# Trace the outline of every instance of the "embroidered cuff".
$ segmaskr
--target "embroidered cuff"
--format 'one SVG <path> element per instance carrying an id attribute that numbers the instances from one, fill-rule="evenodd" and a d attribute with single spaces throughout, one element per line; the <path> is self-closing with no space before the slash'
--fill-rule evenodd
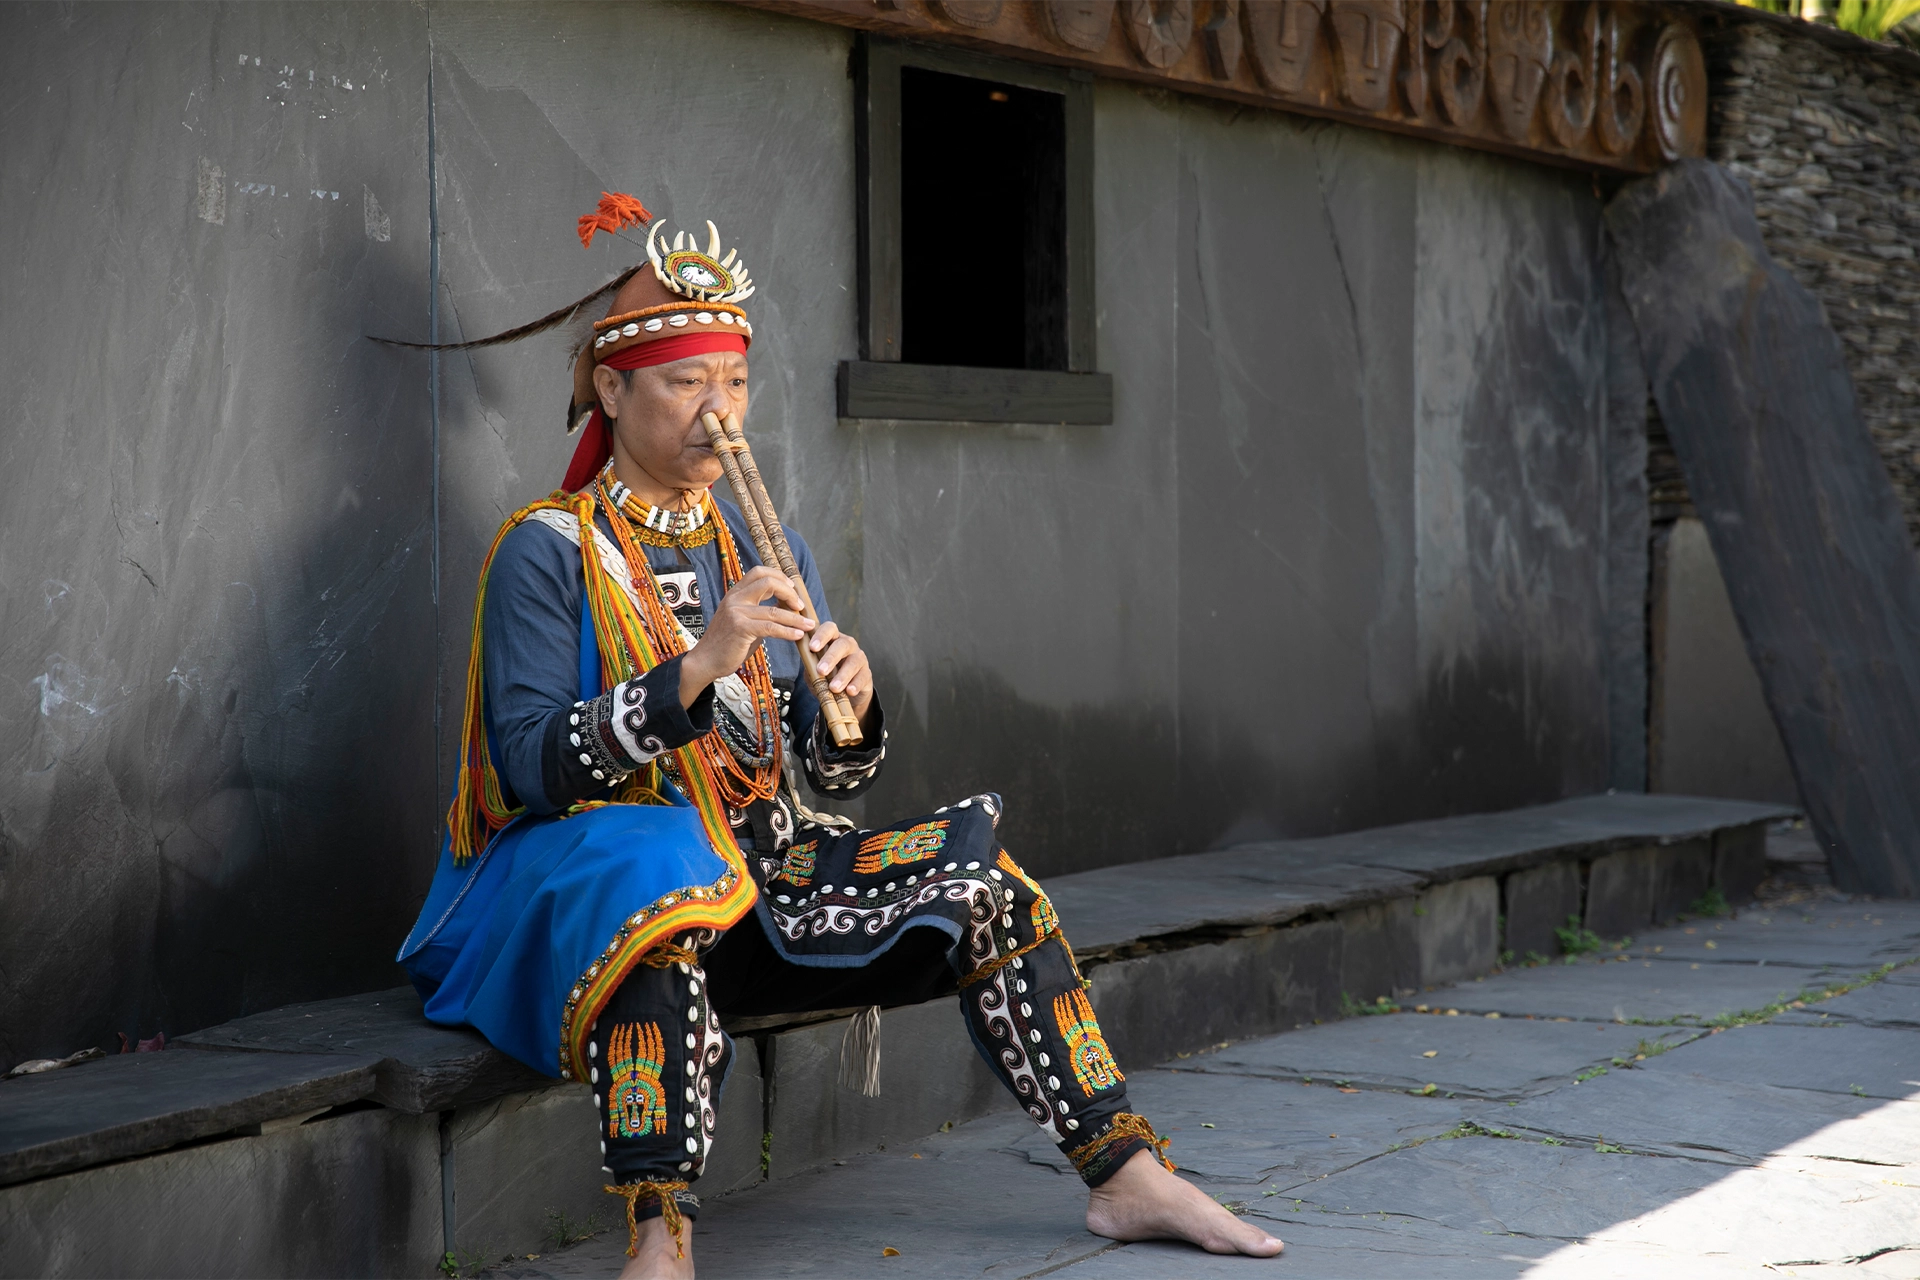
<path id="1" fill-rule="evenodd" d="M 816 715 L 802 761 L 811 786 L 818 793 L 850 798 L 870 785 L 877 776 L 886 751 L 887 734 L 877 696 L 871 709 L 875 730 L 861 746 L 844 750 L 834 747 L 824 714 Z"/>
<path id="2" fill-rule="evenodd" d="M 712 728 L 713 694 L 705 689 L 690 709 L 680 706 L 680 659 L 675 657 L 595 698 L 576 703 L 555 719 L 556 737 L 551 740 L 559 777 L 549 781 L 550 799 L 557 809 L 611 785 L 648 762 L 695 739 Z"/>

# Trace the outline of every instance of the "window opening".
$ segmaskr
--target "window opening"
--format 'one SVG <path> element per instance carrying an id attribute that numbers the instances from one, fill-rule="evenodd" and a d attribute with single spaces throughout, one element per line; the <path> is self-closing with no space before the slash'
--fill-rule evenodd
<path id="1" fill-rule="evenodd" d="M 901 68 L 901 358 L 908 363 L 1009 369 L 1066 370 L 1068 366 L 1066 123 L 1064 95 L 909 66 Z"/>

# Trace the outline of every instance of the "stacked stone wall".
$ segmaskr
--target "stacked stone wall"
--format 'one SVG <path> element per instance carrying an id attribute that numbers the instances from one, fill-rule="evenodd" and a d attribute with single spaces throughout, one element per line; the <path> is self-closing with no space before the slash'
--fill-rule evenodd
<path id="1" fill-rule="evenodd" d="M 1711 86 L 1709 154 L 1751 184 L 1764 237 L 1772 254 L 1822 301 L 1841 340 L 1863 412 L 1899 493 L 1910 533 L 1920 546 L 1920 231 L 1920 56 L 1792 22 L 1740 19 L 1707 34 L 1705 42 Z"/>

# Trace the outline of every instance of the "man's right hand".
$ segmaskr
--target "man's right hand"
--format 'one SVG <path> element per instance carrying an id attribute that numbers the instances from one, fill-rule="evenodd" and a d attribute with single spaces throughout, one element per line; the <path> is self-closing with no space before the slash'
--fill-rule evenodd
<path id="1" fill-rule="evenodd" d="M 784 574 L 764 564 L 751 569 L 722 599 L 699 642 L 682 658 L 680 695 L 683 706 L 690 707 L 714 681 L 742 667 L 755 644 L 769 637 L 798 642 L 816 625 L 802 613 L 799 595 Z"/>

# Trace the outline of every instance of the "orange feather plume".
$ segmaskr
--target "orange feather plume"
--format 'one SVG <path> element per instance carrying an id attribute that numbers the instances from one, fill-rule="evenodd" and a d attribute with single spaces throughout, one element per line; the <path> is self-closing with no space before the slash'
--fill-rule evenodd
<path id="1" fill-rule="evenodd" d="M 603 192 L 595 212 L 578 218 L 577 228 L 583 247 L 589 247 L 597 231 L 617 232 L 628 226 L 652 222 L 652 216 L 639 199 L 623 193 Z"/>

